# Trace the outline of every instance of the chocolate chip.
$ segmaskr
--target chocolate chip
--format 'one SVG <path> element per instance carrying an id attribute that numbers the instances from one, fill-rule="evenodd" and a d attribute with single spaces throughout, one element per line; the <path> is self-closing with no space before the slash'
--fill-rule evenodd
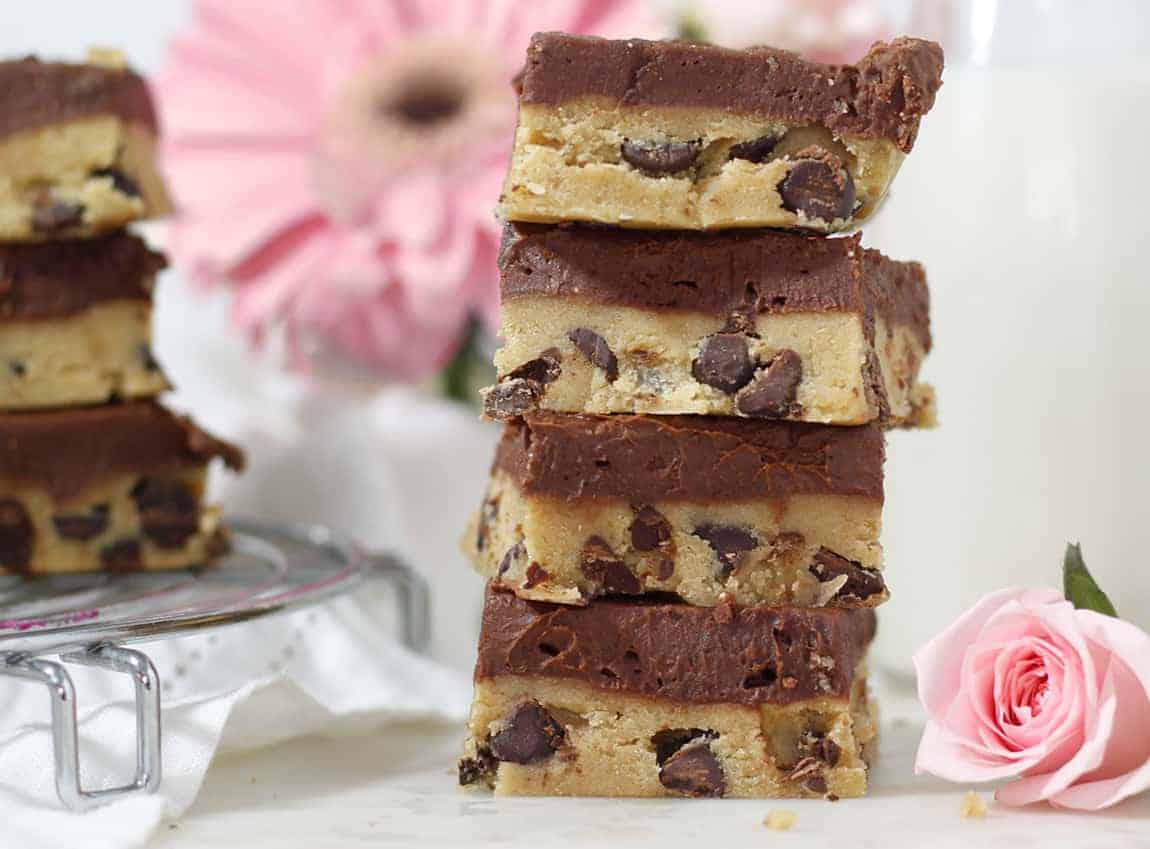
<path id="1" fill-rule="evenodd" d="M 39 233 L 54 233 L 80 224 L 83 218 L 84 208 L 82 204 L 55 200 L 47 189 L 39 193 L 33 204 L 32 217 L 31 223 L 33 231 Z"/>
<path id="2" fill-rule="evenodd" d="M 639 510 L 631 524 L 629 530 L 632 547 L 638 551 L 653 551 L 668 545 L 672 540 L 672 529 L 670 523 L 660 512 L 649 506 L 645 506 Z"/>
<path id="3" fill-rule="evenodd" d="M 542 385 L 534 381 L 523 379 L 508 379 L 501 382 L 489 390 L 484 397 L 484 414 L 489 418 L 500 421 L 510 420 L 536 408 L 542 392 Z"/>
<path id="4" fill-rule="evenodd" d="M 820 582 L 826 582 L 845 575 L 847 580 L 834 595 L 836 599 L 860 602 L 886 593 L 885 579 L 878 570 L 869 569 L 824 547 L 818 550 L 814 556 L 814 562 L 808 569 Z"/>
<path id="5" fill-rule="evenodd" d="M 497 577 L 501 577 L 507 573 L 519 559 L 523 558 L 526 554 L 526 550 L 524 542 L 520 540 L 510 547 L 504 555 L 498 568 Z"/>
<path id="6" fill-rule="evenodd" d="M 498 759 L 494 757 L 490 748 L 486 746 L 479 746 L 475 758 L 463 758 L 458 762 L 459 785 L 466 786 L 482 781 L 490 784 L 498 765 Z"/>
<path id="7" fill-rule="evenodd" d="M 854 211 L 856 195 L 853 180 L 838 158 L 823 151 L 820 155 L 801 159 L 794 164 L 786 176 L 777 186 L 785 209 L 805 216 L 808 221 L 821 220 L 829 223 L 837 219 L 848 219 Z"/>
<path id="8" fill-rule="evenodd" d="M 665 787 L 688 796 L 699 798 L 722 797 L 725 792 L 725 778 L 721 764 L 706 739 L 698 739 L 681 747 L 662 764 L 659 770 L 659 782 Z"/>
<path id="9" fill-rule="evenodd" d="M 102 548 L 100 552 L 100 558 L 104 567 L 112 571 L 119 571 L 123 572 L 136 571 L 142 568 L 141 552 L 138 540 L 127 538 L 116 541 Z"/>
<path id="10" fill-rule="evenodd" d="M 642 584 L 622 559 L 615 554 L 605 540 L 598 536 L 592 536 L 585 543 L 580 554 L 580 568 L 586 578 L 602 592 L 607 593 L 635 595 L 642 592 Z"/>
<path id="11" fill-rule="evenodd" d="M 484 499 L 480 512 L 477 529 L 476 548 L 479 552 L 484 551 L 488 543 L 490 531 L 490 525 L 496 521 L 499 515 L 500 507 L 500 496 L 493 496 Z"/>
<path id="12" fill-rule="evenodd" d="M 807 779 L 804 785 L 809 791 L 819 794 L 825 794 L 828 789 L 825 777 L 821 775 L 817 775 Z"/>
<path id="13" fill-rule="evenodd" d="M 505 721 L 502 729 L 491 737 L 489 743 L 491 751 L 498 760 L 521 764 L 537 763 L 551 757 L 563 744 L 565 733 L 563 728 L 537 701 L 528 701 L 519 705 Z"/>
<path id="14" fill-rule="evenodd" d="M 7 366 L 11 374 L 18 378 L 22 378 L 26 376 L 27 372 L 27 367 L 23 360 L 13 359 L 7 362 Z"/>
<path id="15" fill-rule="evenodd" d="M 720 580 L 725 580 L 741 561 L 744 554 L 758 547 L 758 541 L 752 533 L 740 527 L 705 524 L 697 527 L 693 533 L 707 542 L 717 555 L 719 566 L 715 573 Z"/>
<path id="16" fill-rule="evenodd" d="M 746 160 L 756 164 L 761 164 L 768 158 L 780 140 L 780 137 L 772 135 L 765 135 L 755 139 L 733 145 L 730 149 L 730 159 Z"/>
<path id="17" fill-rule="evenodd" d="M 823 737 L 816 745 L 816 751 L 821 759 L 832 768 L 837 764 L 841 756 L 841 747 L 828 737 Z"/>
<path id="18" fill-rule="evenodd" d="M 10 499 L 0 499 L 0 567 L 14 571 L 25 571 L 31 562 L 35 532 L 30 515 L 20 501 Z"/>
<path id="19" fill-rule="evenodd" d="M 51 517 L 56 532 L 61 538 L 73 540 L 85 541 L 101 535 L 108 528 L 110 508 L 108 504 L 99 504 L 91 507 L 86 513 L 66 514 L 58 514 Z"/>
<path id="20" fill-rule="evenodd" d="M 807 780 L 814 776 L 821 775 L 826 765 L 818 758 L 810 756 L 800 759 L 798 762 L 787 776 L 788 780 L 797 782 Z"/>
<path id="21" fill-rule="evenodd" d="M 539 563 L 533 561 L 528 566 L 525 573 L 525 579 L 523 585 L 523 589 L 530 589 L 546 581 L 550 576 L 548 572 L 541 567 Z"/>
<path id="22" fill-rule="evenodd" d="M 742 335 L 730 333 L 719 333 L 706 337 L 701 343 L 698 356 L 692 363 L 692 376 L 700 382 L 713 387 L 729 394 L 733 394 L 748 383 L 754 375 L 754 365 L 749 354 L 746 338 Z"/>
<path id="23" fill-rule="evenodd" d="M 585 328 L 575 328 L 568 333 L 568 338 L 576 347 L 591 363 L 605 371 L 608 380 L 612 382 L 618 378 L 618 364 L 616 356 L 604 339 L 592 330 Z"/>
<path id="24" fill-rule="evenodd" d="M 784 418 L 797 412 L 795 401 L 798 387 L 802 378 L 802 363 L 797 353 L 785 348 L 773 357 L 766 367 L 758 370 L 753 380 L 739 392 L 736 401 L 737 410 L 745 415 L 773 419 Z"/>
<path id="25" fill-rule="evenodd" d="M 701 738 L 708 741 L 717 738 L 718 734 L 712 730 L 697 728 L 682 728 L 678 729 L 665 729 L 655 733 L 651 738 L 651 742 L 655 750 L 657 763 L 660 767 L 675 753 L 689 743 Z"/>
<path id="26" fill-rule="evenodd" d="M 659 562 L 656 576 L 659 581 L 668 581 L 674 575 L 675 560 L 669 557 L 664 557 Z"/>
<path id="27" fill-rule="evenodd" d="M 622 158 L 633 167 L 650 175 L 662 175 L 671 174 L 687 170 L 694 164 L 702 149 L 702 142 L 698 140 L 683 142 L 645 142 L 626 139 L 622 144 L 620 150 Z"/>
<path id="28" fill-rule="evenodd" d="M 148 371 L 155 372 L 160 371 L 160 365 L 154 356 L 150 346 L 146 343 L 141 343 L 136 350 L 136 354 L 144 369 Z"/>
<path id="29" fill-rule="evenodd" d="M 182 481 L 151 477 L 143 477 L 130 492 L 137 506 L 144 535 L 160 548 L 175 549 L 182 546 L 199 531 L 200 523 L 199 504 L 194 492 Z"/>
<path id="30" fill-rule="evenodd" d="M 107 177 L 111 179 L 115 190 L 129 197 L 136 198 L 141 197 L 141 192 L 137 183 L 122 172 L 116 169 L 110 168 L 106 168 L 93 171 L 91 176 L 98 177 Z"/>
<path id="31" fill-rule="evenodd" d="M 541 353 L 539 357 L 522 364 L 507 374 L 503 379 L 522 379 L 534 381 L 542 386 L 552 383 L 560 376 L 562 356 L 560 351 L 555 348 L 550 348 Z"/>

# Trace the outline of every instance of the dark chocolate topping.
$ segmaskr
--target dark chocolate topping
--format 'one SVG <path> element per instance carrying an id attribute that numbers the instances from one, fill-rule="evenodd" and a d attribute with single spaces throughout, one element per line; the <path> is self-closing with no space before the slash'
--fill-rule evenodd
<path id="1" fill-rule="evenodd" d="M 127 69 L 116 69 L 84 64 L 46 63 L 32 57 L 21 60 L 0 62 L 0 136 L 47 125 L 107 114 L 116 115 L 127 121 L 141 124 L 153 131 L 157 131 L 157 117 L 147 83 L 141 76 Z"/>
<path id="2" fill-rule="evenodd" d="M 559 414 L 541 411 L 508 423 L 497 451 L 494 467 L 508 474 L 524 492 L 568 498 L 618 498 L 638 502 L 677 500 L 719 501 L 786 497 L 798 494 L 831 494 L 883 499 L 884 434 L 878 426 L 842 427 L 706 416 L 659 416 Z"/>
<path id="3" fill-rule="evenodd" d="M 45 487 L 58 501 L 71 498 L 107 478 L 129 474 L 156 474 L 204 464 L 219 456 L 231 469 L 240 470 L 245 462 L 241 450 L 198 429 L 189 418 L 177 416 L 153 402 L 135 402 L 93 407 L 63 409 L 45 412 L 16 412 L 0 414 L 0 482 L 28 484 Z"/>
<path id="4" fill-rule="evenodd" d="M 820 124 L 835 132 L 890 140 L 905 152 L 911 151 L 922 116 L 931 109 L 942 80 L 943 53 L 934 42 L 902 37 L 888 43 L 875 43 L 857 65 L 828 65 L 805 60 L 795 53 L 767 47 L 734 50 L 700 43 L 680 41 L 611 40 L 560 33 L 536 33 L 528 49 L 520 99 L 523 104 L 559 104 L 583 97 L 601 96 L 635 107 L 716 107 L 804 125 Z"/>
<path id="5" fill-rule="evenodd" d="M 138 237 L 122 232 L 100 238 L 20 244 L 16 243 L 0 244 L 0 321 L 61 317 L 82 311 L 94 303 L 112 300 L 150 300 L 153 276 L 167 265 L 165 258 L 152 250 Z"/>
<path id="6" fill-rule="evenodd" d="M 578 226 L 510 224 L 505 228 L 500 260 L 502 298 L 507 299 L 529 296 L 582 299 L 599 303 L 649 309 L 703 312 L 723 317 L 736 313 L 855 312 L 863 314 L 871 340 L 876 314 L 891 326 L 910 327 L 928 352 L 930 348 L 929 295 L 923 267 L 917 263 L 892 261 L 877 251 L 860 247 L 860 235 L 834 238 L 766 230 L 737 230 L 709 233 L 627 230 Z"/>
<path id="7" fill-rule="evenodd" d="M 788 704 L 812 698 L 848 698 L 856 669 L 875 633 L 875 614 L 869 609 L 722 606 L 709 609 L 645 597 L 625 600 L 601 599 L 584 608 L 528 601 L 489 587 L 486 594 L 475 674 L 476 680 L 506 675 L 530 675 L 579 680 L 601 689 L 687 703 Z"/>

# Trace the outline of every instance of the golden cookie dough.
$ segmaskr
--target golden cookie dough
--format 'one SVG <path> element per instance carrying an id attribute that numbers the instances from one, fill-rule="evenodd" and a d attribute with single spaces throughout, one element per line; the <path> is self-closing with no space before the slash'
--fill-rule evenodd
<path id="1" fill-rule="evenodd" d="M 606 692 L 583 682 L 535 676 L 507 675 L 477 680 L 460 773 L 460 783 L 491 786 L 497 795 L 780 798 L 795 797 L 859 797 L 866 793 L 868 767 L 877 746 L 877 723 L 866 693 L 865 670 L 859 669 L 849 699 L 818 698 L 801 701 L 787 706 L 677 703 L 637 695 Z M 515 746 L 492 744 L 493 739 L 512 724 L 521 726 Z M 545 733 L 542 745 L 532 746 L 521 727 L 530 720 Z M 502 749 L 509 755 L 522 763 L 496 757 Z"/>
<path id="2" fill-rule="evenodd" d="M 713 606 L 725 598 L 741 604 L 783 604 L 809 606 L 877 606 L 889 596 L 881 572 L 881 499 L 829 494 L 718 502 L 669 501 L 638 505 L 614 498 L 567 499 L 521 492 L 505 472 L 495 470 L 485 498 L 462 542 L 477 572 L 526 599 L 581 605 L 602 594 L 674 593 L 690 605 Z"/>
<path id="3" fill-rule="evenodd" d="M 567 298 L 525 296 L 503 301 L 501 332 L 504 343 L 494 357 L 500 380 L 512 380 L 524 367 L 547 353 L 556 360 L 556 373 L 542 385 L 535 407 L 562 412 L 725 415 L 746 416 L 736 391 L 725 391 L 697 380 L 695 364 L 706 339 L 724 329 L 725 319 L 704 313 L 660 311 Z M 861 314 L 850 312 L 800 312 L 756 315 L 753 325 L 734 335 L 743 341 L 752 362 L 767 364 L 784 349 L 797 353 L 801 376 L 794 387 L 788 414 L 774 418 L 841 425 L 861 425 L 884 416 L 889 424 L 909 427 L 933 424 L 933 391 L 917 379 L 925 353 L 920 338 L 910 326 L 892 326 L 876 318 L 874 346 L 869 343 Z M 581 328 L 590 329 L 604 341 L 614 356 L 613 374 L 593 362 L 572 342 L 572 332 Z M 878 377 L 872 377 L 872 362 L 877 362 Z"/>
<path id="4" fill-rule="evenodd" d="M 0 409 L 14 410 L 103 403 L 114 398 L 124 399 L 154 396 L 170 388 L 163 372 L 151 353 L 151 305 L 147 300 L 124 300 L 95 302 L 81 312 L 60 317 L 0 321 Z"/>
<path id="5" fill-rule="evenodd" d="M 628 107 L 606 98 L 585 97 L 558 104 L 521 104 L 511 163 L 499 211 L 508 220 L 530 222 L 587 221 L 632 228 L 704 230 L 741 227 L 801 228 L 827 233 L 853 228 L 876 211 L 905 156 L 891 140 L 834 133 L 822 126 L 792 125 L 718 108 Z M 644 156 L 657 168 L 675 158 L 691 160 L 679 169 L 659 174 L 644 166 Z"/>

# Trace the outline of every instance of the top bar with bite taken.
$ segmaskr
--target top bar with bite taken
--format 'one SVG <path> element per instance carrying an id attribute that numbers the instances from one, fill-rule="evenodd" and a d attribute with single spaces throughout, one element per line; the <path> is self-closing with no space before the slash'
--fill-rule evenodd
<path id="1" fill-rule="evenodd" d="M 649 229 L 710 229 L 763 226 L 833 232 L 852 228 L 873 214 L 916 137 L 921 118 L 930 109 L 941 82 L 942 50 L 934 43 L 907 37 L 876 45 L 855 65 L 829 65 L 808 61 L 790 52 L 760 46 L 742 51 L 683 41 L 612 40 L 543 32 L 532 39 L 521 80 L 519 124 L 500 210 L 505 219 L 528 222 L 585 221 Z"/>

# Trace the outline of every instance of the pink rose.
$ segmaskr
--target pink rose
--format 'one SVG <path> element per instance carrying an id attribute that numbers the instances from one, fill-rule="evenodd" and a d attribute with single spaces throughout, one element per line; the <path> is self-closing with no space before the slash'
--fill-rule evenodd
<path id="1" fill-rule="evenodd" d="M 1011 806 L 1045 800 L 1057 806 L 1083 810 L 1101 809 L 1150 787 L 1150 636 L 1130 623 L 1088 610 L 1076 609 L 1055 590 L 1008 589 L 988 595 L 915 654 L 919 696 L 929 717 L 917 755 L 916 770 L 961 783 L 1018 778 L 997 790 L 996 799 Z"/>

